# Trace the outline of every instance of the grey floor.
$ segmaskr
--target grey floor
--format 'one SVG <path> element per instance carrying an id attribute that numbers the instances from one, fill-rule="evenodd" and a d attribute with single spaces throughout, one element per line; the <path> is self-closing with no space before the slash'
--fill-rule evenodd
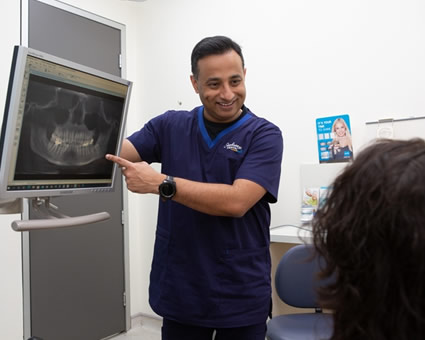
<path id="1" fill-rule="evenodd" d="M 119 335 L 108 339 L 109 340 L 161 340 L 161 330 L 162 320 L 154 319 L 152 318 L 142 317 L 137 320 L 136 325 L 131 328 L 128 332 Z"/>
<path id="2" fill-rule="evenodd" d="M 162 321 L 160 320 L 143 317 L 142 319 L 127 332 L 119 335 L 109 339 L 112 340 L 161 340 L 161 335 L 160 328 L 161 330 Z"/>

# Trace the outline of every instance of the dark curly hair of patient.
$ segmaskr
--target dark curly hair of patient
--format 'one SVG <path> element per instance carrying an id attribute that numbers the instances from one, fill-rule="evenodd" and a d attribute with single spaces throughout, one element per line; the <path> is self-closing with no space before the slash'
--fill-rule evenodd
<path id="1" fill-rule="evenodd" d="M 356 339 L 379 340 L 406 340 L 425 339 L 425 140 L 416 138 L 409 140 L 377 140 L 363 149 L 335 180 L 330 189 L 326 201 L 316 214 L 313 221 L 314 244 L 318 253 L 324 257 L 326 264 L 321 273 L 321 277 L 333 277 L 333 282 L 319 291 L 320 304 L 333 312 L 334 322 L 334 333 L 331 340 L 352 340 Z"/>

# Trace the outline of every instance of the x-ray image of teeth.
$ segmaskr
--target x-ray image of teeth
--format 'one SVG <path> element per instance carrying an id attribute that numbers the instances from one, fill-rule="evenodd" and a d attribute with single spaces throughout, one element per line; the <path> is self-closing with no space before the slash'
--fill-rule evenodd
<path id="1" fill-rule="evenodd" d="M 118 135 L 123 105 L 123 101 L 112 96 L 74 86 L 58 86 L 55 81 L 32 75 L 30 79 L 28 90 L 17 164 L 17 173 L 21 169 L 23 173 L 68 173 L 75 173 L 77 169 L 80 174 L 97 174 L 105 172 L 105 176 L 111 169 L 110 163 L 104 160 L 105 153 L 114 153 Z M 31 159 L 31 169 L 28 168 L 28 159 Z"/>

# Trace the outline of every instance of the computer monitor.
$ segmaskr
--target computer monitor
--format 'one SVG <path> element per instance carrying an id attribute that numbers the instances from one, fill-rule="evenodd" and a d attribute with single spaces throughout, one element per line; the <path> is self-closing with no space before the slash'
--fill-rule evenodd
<path id="1" fill-rule="evenodd" d="M 21 46 L 15 46 L 13 56 L 0 139 L 0 199 L 32 197 L 46 197 L 112 191 L 116 171 L 116 165 L 104 158 L 106 153 L 118 154 L 121 146 L 132 83 L 128 80 L 32 49 Z"/>

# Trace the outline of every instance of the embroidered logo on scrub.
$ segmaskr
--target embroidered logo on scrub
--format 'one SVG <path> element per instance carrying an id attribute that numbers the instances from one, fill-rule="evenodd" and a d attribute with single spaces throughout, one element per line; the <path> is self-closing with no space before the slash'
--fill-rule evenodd
<path id="1" fill-rule="evenodd" d="M 225 143 L 227 144 L 223 147 L 226 148 L 228 150 L 230 150 L 237 153 L 242 153 L 243 151 L 242 147 L 237 144 L 234 142 L 230 143 Z"/>

